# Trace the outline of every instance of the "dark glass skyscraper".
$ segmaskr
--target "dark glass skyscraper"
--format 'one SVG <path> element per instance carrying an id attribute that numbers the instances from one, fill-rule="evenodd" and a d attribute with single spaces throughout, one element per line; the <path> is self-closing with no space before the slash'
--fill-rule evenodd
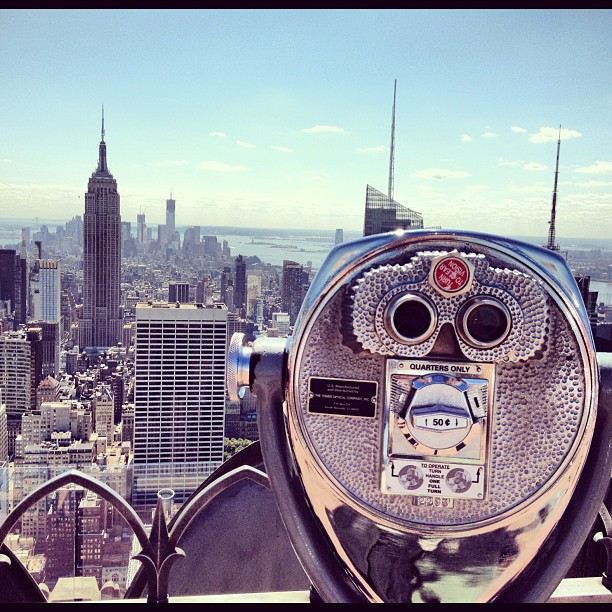
<path id="1" fill-rule="evenodd" d="M 239 255 L 235 260 L 235 281 L 234 304 L 236 310 L 244 309 L 246 305 L 247 288 L 246 267 L 246 259 L 241 255 Z"/>
<path id="2" fill-rule="evenodd" d="M 10 312 L 13 316 L 13 329 L 17 330 L 20 324 L 25 324 L 27 319 L 27 297 L 28 293 L 27 272 L 27 260 L 17 251 L 13 249 L 0 249 L 0 301 L 5 301 L 10 303 Z"/>
<path id="3" fill-rule="evenodd" d="M 364 224 L 364 230 L 363 235 L 366 236 L 393 231 L 399 229 L 419 229 L 423 228 L 423 218 L 421 214 L 402 205 L 369 185 L 367 185 Z"/>
<path id="4" fill-rule="evenodd" d="M 121 323 L 119 306 L 120 302 L 121 229 L 120 208 L 120 199 L 117 189 L 117 183 L 108 169 L 106 155 L 106 144 L 104 140 L 104 116 L 102 113 L 102 126 L 98 165 L 96 169 L 89 179 L 88 190 L 85 196 L 84 231 L 84 272 L 83 295 L 83 315 L 79 322 L 79 344 L 80 348 L 91 347 L 107 347 L 116 345 L 120 340 Z"/>
<path id="5" fill-rule="evenodd" d="M 304 297 L 303 267 L 299 263 L 288 260 L 283 260 L 282 291 L 282 304 L 283 310 L 289 314 L 291 326 L 295 323 L 298 314 Z"/>

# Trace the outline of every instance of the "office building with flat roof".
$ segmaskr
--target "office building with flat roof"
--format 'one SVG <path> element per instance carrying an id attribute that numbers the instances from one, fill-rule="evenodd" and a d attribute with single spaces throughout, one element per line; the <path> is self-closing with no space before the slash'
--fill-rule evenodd
<path id="1" fill-rule="evenodd" d="M 175 491 L 177 501 L 183 501 L 224 460 L 225 366 L 227 339 L 227 308 L 222 304 L 151 303 L 136 305 L 135 383 L 134 402 L 134 464 L 133 502 L 136 506 L 155 504 L 158 490 L 169 487 Z"/>
<path id="2" fill-rule="evenodd" d="M 298 314 L 304 297 L 303 266 L 295 261 L 283 260 L 282 285 L 282 305 L 283 311 L 289 314 L 291 326 L 295 323 Z"/>

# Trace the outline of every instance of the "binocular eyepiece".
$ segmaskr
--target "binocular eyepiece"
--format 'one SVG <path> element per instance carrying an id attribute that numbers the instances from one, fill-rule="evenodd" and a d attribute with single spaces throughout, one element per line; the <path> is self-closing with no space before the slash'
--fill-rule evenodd
<path id="1" fill-rule="evenodd" d="M 574 560 L 560 542 L 589 531 L 610 478 L 609 420 L 598 421 L 599 371 L 588 316 L 572 275 L 560 255 L 530 245 L 490 235 L 422 230 L 376 235 L 334 247 L 313 281 L 290 339 L 259 338 L 249 348 L 240 335 L 231 340 L 227 388 L 234 398 L 247 384 L 257 397 L 260 440 L 267 472 L 292 543 L 310 579 L 324 601 L 454 602 L 546 600 Z"/>
<path id="2" fill-rule="evenodd" d="M 473 297 L 457 314 L 455 326 L 463 341 L 477 348 L 489 348 L 495 346 L 505 339 L 510 330 L 512 322 L 510 312 L 502 302 L 494 297 Z M 387 306 L 384 315 L 384 325 L 388 334 L 398 342 L 408 344 L 417 344 L 429 338 L 436 328 L 438 316 L 435 306 L 429 299 L 418 293 L 406 292 L 395 296 Z"/>

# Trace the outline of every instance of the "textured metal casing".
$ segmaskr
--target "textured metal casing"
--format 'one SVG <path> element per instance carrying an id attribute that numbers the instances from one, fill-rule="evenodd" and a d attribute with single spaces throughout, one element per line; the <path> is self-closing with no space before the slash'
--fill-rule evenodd
<path id="1" fill-rule="evenodd" d="M 490 601 L 524 573 L 563 514 L 585 462 L 594 428 L 598 390 L 598 372 L 588 319 L 575 283 L 561 256 L 527 244 L 488 235 L 459 232 L 414 231 L 380 235 L 340 245 L 331 252 L 307 294 L 295 328 L 289 356 L 285 416 L 290 451 L 308 502 L 325 537 L 362 595 L 370 601 Z M 476 294 L 503 299 L 515 322 L 505 342 L 486 350 L 465 345 L 457 335 L 452 359 L 495 364 L 495 386 L 488 426 L 490 446 L 487 451 L 488 492 L 485 500 L 458 500 L 450 507 L 414 503 L 408 496 L 386 495 L 381 489 L 381 459 L 385 451 L 385 420 L 388 416 L 387 359 L 428 359 L 451 328 L 462 303 Z M 390 341 L 379 328 L 379 314 L 397 290 L 421 291 L 437 304 L 439 320 L 430 341 L 416 347 Z M 375 416 L 351 416 L 309 412 L 309 380 L 314 377 L 378 383 Z M 428 282 L 429 263 L 441 254 L 455 252 L 471 261 L 475 269 L 474 286 L 456 298 L 439 295 Z"/>

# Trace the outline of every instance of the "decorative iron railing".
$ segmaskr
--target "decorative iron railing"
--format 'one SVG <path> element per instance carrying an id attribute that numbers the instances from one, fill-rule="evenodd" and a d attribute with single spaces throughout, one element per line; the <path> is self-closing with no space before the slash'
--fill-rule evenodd
<path id="1" fill-rule="evenodd" d="M 46 595 L 17 557 L 5 544 L 6 539 L 28 510 L 54 492 L 71 485 L 93 492 L 117 510 L 132 530 L 141 550 L 132 557 L 141 563 L 125 594 L 123 599 L 140 599 L 146 596 L 147 603 L 163 603 L 169 601 L 170 575 L 178 559 L 187 564 L 187 574 L 195 559 L 189 559 L 180 543 L 199 514 L 216 503 L 224 504 L 236 487 L 247 482 L 269 492 L 270 487 L 267 476 L 262 470 L 263 464 L 258 443 L 254 443 L 227 461 L 206 479 L 173 516 L 170 512 L 173 495 L 172 489 L 159 490 L 152 526 L 147 526 L 126 500 L 108 485 L 81 471 L 73 469 L 52 478 L 25 496 L 15 507 L 0 526 L 0 602 L 45 602 Z M 594 537 L 600 557 L 605 558 L 602 584 L 612 592 L 612 519 L 605 503 L 600 510 L 598 522 L 594 527 Z M 283 590 L 292 591 L 297 586 L 306 590 L 308 583 L 305 575 Z M 284 557 L 287 567 L 291 563 L 297 564 L 287 541 Z M 209 546 L 207 551 L 197 548 L 196 555 L 215 554 Z M 268 515 L 258 517 L 264 523 L 272 521 L 273 517 Z M 249 561 L 244 559 L 236 559 L 236 568 Z M 258 514 L 259 508 L 253 507 L 251 512 Z M 205 576 L 198 576 L 197 581 L 206 580 Z M 231 525 L 231 517 L 226 524 Z M 205 589 L 204 595 L 211 592 Z"/>
<path id="2" fill-rule="evenodd" d="M 257 443 L 226 462 L 206 479 L 172 517 L 169 511 L 174 492 L 169 489 L 159 491 L 152 525 L 149 529 L 126 500 L 108 485 L 74 468 L 52 478 L 25 496 L 10 513 L 0 527 L 0 582 L 6 589 L 0 588 L 0 601 L 46 601 L 45 594 L 20 561 L 4 543 L 9 534 L 28 510 L 52 493 L 70 485 L 75 485 L 96 494 L 117 510 L 132 530 L 141 550 L 133 557 L 142 563 L 125 594 L 126 599 L 140 598 L 145 590 L 147 602 L 158 603 L 168 602 L 168 582 L 171 569 L 177 560 L 185 557 L 185 552 L 179 547 L 179 543 L 186 530 L 199 513 L 216 499 L 226 493 L 238 484 L 246 480 L 269 490 L 268 478 L 264 472 L 250 465 L 262 463 Z M 6 588 L 10 582 L 22 588 Z"/>

